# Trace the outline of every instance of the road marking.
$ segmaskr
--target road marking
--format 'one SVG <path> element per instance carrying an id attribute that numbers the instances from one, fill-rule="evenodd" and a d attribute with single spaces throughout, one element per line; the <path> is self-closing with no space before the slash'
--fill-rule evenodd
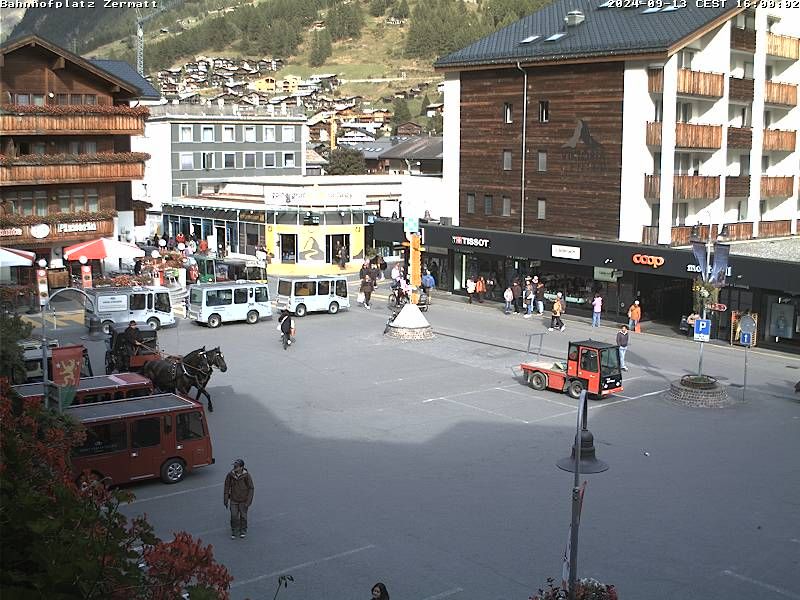
<path id="1" fill-rule="evenodd" d="M 498 412 L 485 409 L 469 404 L 457 401 L 447 397 L 443 397 L 432 400 L 439 400 L 452 403 L 486 413 L 526 424 L 531 423 L 528 421 L 507 415 Z"/>
<path id="2" fill-rule="evenodd" d="M 455 588 L 446 591 L 423 599 L 424 600 L 439 600 L 456 594 L 465 590 L 459 587 Z"/>
<path id="3" fill-rule="evenodd" d="M 771 584 L 754 579 L 734 572 L 730 570 L 724 570 L 722 573 L 740 580 L 754 585 L 792 599 L 800 600 L 800 594 L 796 594 L 790 591 Z"/>
<path id="4" fill-rule="evenodd" d="M 574 408 L 573 405 L 543 397 L 521 392 L 513 389 L 509 389 L 497 387 L 495 389 L 512 393 L 523 396 L 527 398 L 532 398 L 567 407 Z"/>
<path id="5" fill-rule="evenodd" d="M 663 393 L 669 390 L 664 389 L 663 390 L 659 390 L 652 392 L 645 393 L 640 395 L 631 397 L 620 394 L 613 394 L 617 397 L 622 398 L 626 401 L 635 400 L 642 398 L 651 396 Z M 622 401 L 616 401 L 605 404 L 605 406 L 613 405 Z"/>
<path id="6" fill-rule="evenodd" d="M 224 483 L 219 483 L 206 486 L 184 490 L 167 494 L 145 498 L 138 498 L 130 502 L 126 504 L 130 505 L 154 500 L 158 500 L 170 497 L 191 493 L 196 491 L 220 487 L 224 486 Z"/>
<path id="7" fill-rule="evenodd" d="M 377 547 L 373 544 L 369 544 L 364 546 L 332 555 L 319 559 L 287 567 L 283 569 L 249 579 L 232 583 L 231 588 L 242 586 L 290 572 L 319 564 L 361 552 L 370 549 Z"/>
<path id="8" fill-rule="evenodd" d="M 422 403 L 427 403 L 436 400 L 440 400 L 449 398 L 475 394 L 478 393 L 488 392 L 496 390 L 500 390 L 515 387 L 520 384 L 511 384 L 506 386 L 495 387 L 477 390 L 472 390 L 464 392 L 453 394 L 449 394 L 445 396 L 436 397 L 428 399 L 422 401 Z"/>
<path id="9" fill-rule="evenodd" d="M 631 381 L 642 378 L 647 377 L 647 375 L 641 375 L 639 376 L 629 377 L 625 377 L 624 380 L 626 382 Z"/>
<path id="10" fill-rule="evenodd" d="M 248 519 L 248 524 L 251 529 L 254 524 L 263 523 L 277 519 L 288 514 L 288 512 L 284 512 L 258 519 Z M 199 538 L 200 536 L 214 533 L 222 531 L 230 531 L 230 525 L 217 528 L 192 532 L 192 534 L 195 538 Z"/>

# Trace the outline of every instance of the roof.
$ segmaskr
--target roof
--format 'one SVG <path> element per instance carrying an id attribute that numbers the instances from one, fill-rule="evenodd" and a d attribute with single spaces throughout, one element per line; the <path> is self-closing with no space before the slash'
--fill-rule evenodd
<path id="1" fill-rule="evenodd" d="M 90 377 L 84 377 L 80 379 L 77 388 L 78 391 L 83 391 L 97 389 L 116 389 L 120 387 L 133 386 L 145 387 L 151 385 L 150 380 L 143 376 L 135 373 L 122 373 L 115 375 L 105 375 Z M 21 397 L 44 396 L 44 385 L 42 382 L 17 385 L 12 387 Z"/>
<path id="2" fill-rule="evenodd" d="M 306 148 L 305 152 L 306 162 L 307 165 L 325 165 L 330 162 L 323 157 L 312 148 Z"/>
<path id="3" fill-rule="evenodd" d="M 64 413 L 83 423 L 112 419 L 116 419 L 128 416 L 140 415 L 165 412 L 177 409 L 202 408 L 200 404 L 188 399 L 172 394 L 160 394 L 132 399 L 93 403 L 65 408 Z"/>
<path id="4" fill-rule="evenodd" d="M 443 156 L 443 137 L 436 137 L 423 136 L 410 138 L 397 144 L 381 154 L 379 158 L 386 159 L 432 160 L 441 160 Z"/>
<path id="5" fill-rule="evenodd" d="M 675 9 L 681 3 L 669 4 L 665 1 L 662 10 L 648 9 L 646 2 L 634 8 L 618 8 L 602 7 L 608 0 L 557 0 L 551 4 L 466 47 L 439 58 L 434 64 L 435 68 L 446 69 L 476 66 L 509 65 L 516 63 L 554 62 L 569 59 L 579 59 L 647 54 L 662 54 L 666 57 L 690 41 L 689 37 L 699 30 L 716 25 L 745 8 L 736 8 L 736 4 L 722 2 L 720 8 L 700 7 L 701 2 L 685 2 L 682 7 Z M 568 12 L 579 9 L 585 16 L 585 21 L 575 26 L 566 27 L 564 20 Z M 545 41 L 556 33 L 565 33 L 563 37 L 553 41 Z"/>
<path id="6" fill-rule="evenodd" d="M 752 240 L 744 242 L 736 242 L 730 244 L 730 252 L 731 256 L 746 256 L 781 261 L 800 263 L 800 241 L 795 237 L 785 238 Z"/>
<path id="7" fill-rule="evenodd" d="M 569 345 L 574 345 L 591 347 L 599 349 L 612 348 L 616 347 L 615 345 L 600 341 L 589 339 L 588 340 L 578 341 L 571 341 Z"/>
<path id="8" fill-rule="evenodd" d="M 161 96 L 160 92 L 157 90 L 128 63 L 120 60 L 89 59 L 90 62 L 119 79 L 128 83 L 139 91 L 138 99 L 145 100 L 159 100 Z"/>
<path id="9" fill-rule="evenodd" d="M 356 142 L 349 144 L 349 147 L 362 153 L 366 161 L 367 160 L 377 160 L 383 152 L 387 151 L 397 143 L 396 138 L 379 138 L 372 141 Z"/>

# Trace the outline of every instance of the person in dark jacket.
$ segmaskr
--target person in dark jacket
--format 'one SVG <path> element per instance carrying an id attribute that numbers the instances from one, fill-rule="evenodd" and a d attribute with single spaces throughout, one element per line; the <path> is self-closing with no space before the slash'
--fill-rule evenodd
<path id="1" fill-rule="evenodd" d="M 616 344 L 619 348 L 620 364 L 622 370 L 626 371 L 628 370 L 625 362 L 625 354 L 627 350 L 629 341 L 629 333 L 628 326 L 623 324 L 616 336 Z"/>
<path id="2" fill-rule="evenodd" d="M 370 303 L 371 299 L 371 295 L 374 289 L 374 284 L 372 279 L 369 274 L 365 274 L 361 283 L 360 287 L 360 291 L 364 297 L 363 304 L 365 308 L 369 310 L 371 308 Z"/>
<path id="3" fill-rule="evenodd" d="M 254 497 L 254 483 L 249 473 L 245 468 L 245 462 L 241 459 L 236 459 L 233 464 L 233 468 L 226 476 L 224 487 L 224 504 L 226 508 L 230 507 L 231 521 L 231 539 L 235 539 L 237 535 L 241 538 L 245 538 L 247 533 L 247 513 Z"/>
<path id="4" fill-rule="evenodd" d="M 373 600 L 390 600 L 390 598 L 386 587 L 384 583 L 380 582 L 374 584 L 372 588 L 372 592 L 371 596 Z"/>
<path id="5" fill-rule="evenodd" d="M 521 313 L 523 293 L 522 287 L 519 280 L 515 278 L 511 286 L 513 297 L 514 312 L 517 314 Z"/>
<path id="6" fill-rule="evenodd" d="M 142 343 L 141 341 L 142 337 L 135 320 L 131 320 L 128 327 L 124 330 L 123 337 L 124 342 L 123 351 L 123 371 L 129 371 L 131 357 L 137 353 Z"/>

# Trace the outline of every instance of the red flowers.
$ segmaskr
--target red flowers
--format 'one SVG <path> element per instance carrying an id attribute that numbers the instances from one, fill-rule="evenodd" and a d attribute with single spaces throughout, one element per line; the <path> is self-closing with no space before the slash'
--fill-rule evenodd
<path id="1" fill-rule="evenodd" d="M 7 114 L 29 114 L 62 115 L 98 114 L 119 115 L 140 116 L 145 118 L 149 116 L 149 109 L 144 106 L 131 107 L 122 105 L 103 105 L 99 104 L 91 105 L 47 105 L 43 106 L 12 104 L 4 103 L 0 105 L 0 113 Z"/>
<path id="2" fill-rule="evenodd" d="M 14 156 L 0 155 L 0 166 L 27 165 L 83 164 L 100 163 L 134 163 L 148 161 L 151 157 L 148 153 L 134 152 L 103 152 L 92 154 L 34 154 Z"/>

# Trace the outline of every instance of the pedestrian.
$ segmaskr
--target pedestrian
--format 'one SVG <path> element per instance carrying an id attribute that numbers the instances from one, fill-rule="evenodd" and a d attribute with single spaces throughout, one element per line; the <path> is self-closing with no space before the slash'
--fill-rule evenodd
<path id="1" fill-rule="evenodd" d="M 233 463 L 233 469 L 226 475 L 224 486 L 224 507 L 230 508 L 231 518 L 231 539 L 235 539 L 237 535 L 241 538 L 245 538 L 247 533 L 247 513 L 253 499 L 254 487 L 252 478 L 246 468 L 243 459 L 236 459 Z"/>
<path id="2" fill-rule="evenodd" d="M 511 286 L 512 291 L 514 300 L 514 310 L 515 314 L 519 314 L 521 310 L 522 302 L 522 287 L 520 283 L 519 279 L 515 278 Z"/>
<path id="3" fill-rule="evenodd" d="M 429 270 L 425 270 L 424 274 L 421 279 L 421 285 L 423 290 L 426 294 L 430 295 L 431 290 L 435 287 L 435 279 L 431 274 Z"/>
<path id="4" fill-rule="evenodd" d="M 279 319 L 279 324 L 283 348 L 285 350 L 292 344 L 295 333 L 295 324 L 293 319 L 287 310 L 283 310 Z"/>
<path id="5" fill-rule="evenodd" d="M 599 327 L 603 301 L 601 296 L 599 293 L 595 293 L 592 302 L 593 311 L 592 316 L 592 327 Z"/>
<path id="6" fill-rule="evenodd" d="M 122 354 L 123 371 L 129 371 L 131 358 L 139 352 L 139 349 L 142 345 L 142 336 L 135 320 L 131 320 L 128 326 L 123 333 L 124 347 L 123 345 L 124 350 Z"/>
<path id="7" fill-rule="evenodd" d="M 535 292 L 532 281 L 527 283 L 524 293 L 524 302 L 523 306 L 525 307 L 526 311 L 524 318 L 530 318 L 533 313 L 535 298 Z"/>
<path id="8" fill-rule="evenodd" d="M 474 280 L 472 276 L 469 276 L 466 282 L 466 289 L 468 297 L 468 303 L 471 304 L 473 303 L 473 298 L 476 292 L 476 285 Z"/>
<path id="9" fill-rule="evenodd" d="M 370 303 L 371 299 L 371 295 L 374 289 L 374 285 L 372 279 L 369 274 L 366 274 L 363 279 L 360 288 L 360 293 L 363 297 L 362 301 L 364 306 L 367 310 L 371 309 Z"/>
<path id="10" fill-rule="evenodd" d="M 632 331 L 639 333 L 641 332 L 640 324 L 641 316 L 641 309 L 639 300 L 635 300 L 633 304 L 629 307 L 628 314 L 629 321 L 628 328 Z"/>
<path id="11" fill-rule="evenodd" d="M 134 275 L 140 275 L 142 271 L 142 262 L 141 258 L 136 258 L 134 264 L 133 271 Z"/>
<path id="12" fill-rule="evenodd" d="M 372 595 L 372 600 L 389 600 L 389 594 L 386 587 L 384 583 L 380 582 L 374 584 L 371 591 Z"/>
<path id="13" fill-rule="evenodd" d="M 616 343 L 619 348 L 620 364 L 622 370 L 626 371 L 628 370 L 625 362 L 625 354 L 627 350 L 629 341 L 629 331 L 627 325 L 623 324 L 616 336 Z"/>
<path id="14" fill-rule="evenodd" d="M 479 303 L 484 303 L 484 296 L 486 292 L 486 281 L 482 275 L 477 278 L 476 285 L 476 296 Z"/>
<path id="15" fill-rule="evenodd" d="M 371 267 L 370 262 L 365 260 L 360 269 L 359 273 L 359 277 L 363 280 L 365 276 L 366 275 L 370 273 L 371 269 Z"/>
<path id="16" fill-rule="evenodd" d="M 565 326 L 561 318 L 561 314 L 563 313 L 563 306 L 562 293 L 558 291 L 556 298 L 553 302 L 551 320 L 551 324 L 547 331 L 553 331 L 557 327 L 562 333 L 565 329 Z"/>
<path id="17" fill-rule="evenodd" d="M 533 283 L 535 290 L 537 309 L 540 317 L 544 315 L 544 295 L 545 287 L 543 282 L 540 282 L 538 277 L 534 275 Z"/>
<path id="18" fill-rule="evenodd" d="M 490 301 L 495 299 L 494 291 L 496 286 L 496 276 L 494 272 L 493 272 L 486 279 L 487 297 Z"/>
<path id="19" fill-rule="evenodd" d="M 513 296 L 513 292 L 511 286 L 508 286 L 504 292 L 503 296 L 505 301 L 505 309 L 504 311 L 506 315 L 510 314 L 512 310 L 513 300 L 514 300 Z"/>
<path id="20" fill-rule="evenodd" d="M 399 263 L 395 263 L 391 271 L 391 277 L 393 282 L 397 282 L 402 276 L 402 267 Z"/>

